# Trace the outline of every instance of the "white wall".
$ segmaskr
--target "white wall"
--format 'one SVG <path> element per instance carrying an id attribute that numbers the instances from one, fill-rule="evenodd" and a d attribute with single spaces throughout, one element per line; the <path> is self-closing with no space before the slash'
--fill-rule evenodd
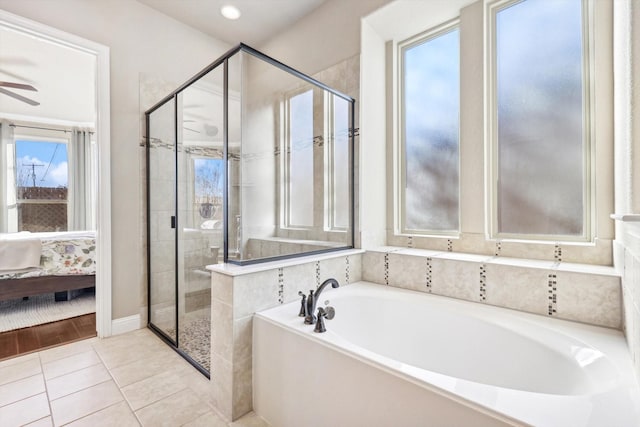
<path id="1" fill-rule="evenodd" d="M 141 301 L 142 287 L 147 285 L 144 279 L 143 243 L 141 239 L 143 226 L 139 200 L 144 196 L 144 188 L 141 179 L 139 153 L 141 119 L 139 112 L 139 73 L 154 73 L 163 80 L 181 84 L 227 50 L 228 45 L 184 25 L 134 0 L 22 0 L 0 0 L 1 9 L 110 47 L 111 75 L 112 244 L 113 314 L 114 319 L 138 314 L 145 301 Z"/>
<path id="2" fill-rule="evenodd" d="M 360 52 L 360 22 L 362 18 L 391 0 L 327 0 L 313 12 L 300 20 L 288 29 L 255 47 L 266 54 L 302 72 L 310 75 L 319 72 Z"/>

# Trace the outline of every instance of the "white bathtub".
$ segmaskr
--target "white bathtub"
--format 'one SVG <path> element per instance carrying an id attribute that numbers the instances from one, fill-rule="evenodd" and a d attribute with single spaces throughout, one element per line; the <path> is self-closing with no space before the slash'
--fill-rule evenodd
<path id="1" fill-rule="evenodd" d="M 335 319 L 326 321 L 327 333 L 318 334 L 298 316 L 299 303 L 295 302 L 259 313 L 254 317 L 253 358 L 254 410 L 275 427 L 440 426 L 474 426 L 515 425 L 555 426 L 640 426 L 640 395 L 623 335 L 616 331 L 368 283 L 361 282 L 336 289 L 325 289 L 321 303 L 328 299 L 336 311 Z"/>

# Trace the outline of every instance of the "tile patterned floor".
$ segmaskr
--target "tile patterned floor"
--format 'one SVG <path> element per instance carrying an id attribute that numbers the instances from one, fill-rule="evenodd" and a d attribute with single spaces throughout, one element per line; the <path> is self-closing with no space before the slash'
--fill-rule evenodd
<path id="1" fill-rule="evenodd" d="M 208 380 L 147 329 L 137 331 L 105 339 L 93 338 L 18 357 L 0 362 L 0 423 L 1 427 L 27 426 L 149 426 L 268 427 L 267 423 L 252 413 L 233 423 L 225 423 L 210 405 Z"/>

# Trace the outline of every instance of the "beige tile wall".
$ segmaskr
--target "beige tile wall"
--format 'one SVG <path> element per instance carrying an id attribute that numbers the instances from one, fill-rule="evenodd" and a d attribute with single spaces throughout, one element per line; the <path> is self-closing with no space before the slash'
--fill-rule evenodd
<path id="1" fill-rule="evenodd" d="M 392 247 L 384 247 L 366 251 L 362 257 L 363 279 L 372 282 L 509 308 L 532 313 L 619 329 L 622 325 L 622 302 L 620 278 L 613 267 L 609 267 L 538 260 L 521 259 L 475 254 Z"/>
<path id="2" fill-rule="evenodd" d="M 286 263 L 238 267 L 233 272 L 212 271 L 212 318 L 211 353 L 212 393 L 214 406 L 229 420 L 234 420 L 251 411 L 252 407 L 252 319 L 253 313 L 300 299 L 297 292 L 301 291 L 306 294 L 328 278 L 336 278 L 341 286 L 362 280 L 361 251 L 351 251 L 304 258 Z"/>

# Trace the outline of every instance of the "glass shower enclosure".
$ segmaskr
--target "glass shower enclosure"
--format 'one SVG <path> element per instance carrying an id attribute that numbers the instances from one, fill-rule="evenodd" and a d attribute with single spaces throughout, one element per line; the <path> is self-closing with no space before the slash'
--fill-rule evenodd
<path id="1" fill-rule="evenodd" d="M 146 112 L 147 192 L 148 326 L 208 377 L 210 368 L 211 277 L 205 266 L 222 262 L 241 265 L 354 247 L 354 100 L 347 96 L 241 43 L 221 57 Z"/>

